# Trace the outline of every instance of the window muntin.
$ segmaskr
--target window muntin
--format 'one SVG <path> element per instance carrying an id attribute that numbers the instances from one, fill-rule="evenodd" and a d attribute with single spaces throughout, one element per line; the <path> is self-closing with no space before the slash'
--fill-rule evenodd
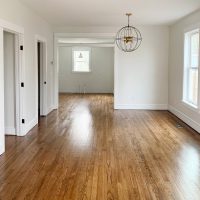
<path id="1" fill-rule="evenodd" d="M 183 98 L 184 102 L 196 107 L 198 106 L 198 95 L 199 75 L 198 77 L 199 71 L 199 57 L 200 53 L 199 49 L 199 36 L 200 38 L 199 30 L 195 30 L 185 34 L 185 61 L 184 80 L 184 94 Z"/>
<path id="2" fill-rule="evenodd" d="M 75 72 L 89 72 L 91 71 L 90 64 L 90 56 L 91 52 L 90 48 L 73 48 L 72 52 L 73 56 L 73 66 L 72 71 Z"/>

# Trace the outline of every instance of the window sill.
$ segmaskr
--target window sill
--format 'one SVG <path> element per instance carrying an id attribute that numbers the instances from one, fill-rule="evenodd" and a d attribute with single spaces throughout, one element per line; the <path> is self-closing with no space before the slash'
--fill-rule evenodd
<path id="1" fill-rule="evenodd" d="M 188 108 L 195 112 L 198 112 L 199 114 L 199 110 L 198 106 L 196 106 L 184 100 L 182 100 L 182 104 Z"/>

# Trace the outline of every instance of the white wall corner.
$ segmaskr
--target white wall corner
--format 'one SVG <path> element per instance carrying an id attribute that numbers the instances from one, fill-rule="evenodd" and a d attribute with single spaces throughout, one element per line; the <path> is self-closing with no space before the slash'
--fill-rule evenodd
<path id="1" fill-rule="evenodd" d="M 166 104 L 118 104 L 114 105 L 115 110 L 116 109 L 127 110 L 168 110 L 168 105 Z"/>
<path id="2" fill-rule="evenodd" d="M 177 109 L 170 105 L 169 106 L 169 111 L 175 115 L 183 121 L 188 125 L 198 132 L 199 134 L 200 132 L 200 124 L 195 121 L 183 113 Z"/>

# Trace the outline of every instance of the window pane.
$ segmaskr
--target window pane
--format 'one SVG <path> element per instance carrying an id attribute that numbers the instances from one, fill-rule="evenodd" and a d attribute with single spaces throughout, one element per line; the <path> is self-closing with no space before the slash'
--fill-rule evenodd
<path id="1" fill-rule="evenodd" d="M 90 71 L 89 62 L 89 57 L 90 55 L 89 51 L 74 51 L 74 71 L 79 72 L 88 72 Z"/>
<path id="2" fill-rule="evenodd" d="M 189 104 L 191 105 L 198 106 L 198 89 L 198 82 L 199 76 L 198 78 L 199 70 L 199 55 L 200 51 L 199 44 L 199 36 L 200 38 L 199 30 L 197 29 L 195 30 L 194 30 L 185 34 L 185 54 L 184 61 L 185 65 L 184 76 L 184 87 L 183 100 Z"/>
<path id="3" fill-rule="evenodd" d="M 196 34 L 192 34 L 191 39 L 191 64 L 190 62 L 191 66 L 191 67 L 196 68 L 198 67 L 199 57 L 199 33 L 194 33 Z"/>
<path id="4" fill-rule="evenodd" d="M 198 69 L 190 69 L 189 72 L 189 78 L 188 93 L 188 98 L 189 102 L 195 105 L 197 105 L 198 99 Z"/>

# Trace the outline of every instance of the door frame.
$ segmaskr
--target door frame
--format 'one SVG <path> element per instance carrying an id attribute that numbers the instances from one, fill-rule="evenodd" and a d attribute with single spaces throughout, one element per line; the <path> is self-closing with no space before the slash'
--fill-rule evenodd
<path id="1" fill-rule="evenodd" d="M 47 105 L 47 68 L 47 39 L 44 37 L 39 35 L 35 35 L 35 59 L 36 75 L 36 94 L 35 92 L 36 100 L 36 108 L 37 118 L 38 116 L 38 43 L 39 41 L 42 45 L 42 55 L 41 60 L 42 58 L 42 64 L 40 67 L 42 68 L 41 72 L 41 77 L 40 82 L 43 84 L 40 84 L 40 94 L 41 92 L 40 99 L 40 115 L 43 116 L 47 116 L 48 112 Z"/>
<path id="2" fill-rule="evenodd" d="M 16 136 L 23 136 L 24 124 L 22 123 L 23 115 L 23 107 L 24 87 L 20 84 L 24 82 L 24 28 L 4 20 L 0 19 L 0 93 L 3 94 L 0 98 L 0 154 L 4 153 L 5 151 L 5 126 L 4 111 L 5 113 L 4 106 L 4 41 L 4 31 L 6 31 L 14 34 L 15 36 L 15 89 L 16 95 L 15 93 L 16 101 Z"/>

